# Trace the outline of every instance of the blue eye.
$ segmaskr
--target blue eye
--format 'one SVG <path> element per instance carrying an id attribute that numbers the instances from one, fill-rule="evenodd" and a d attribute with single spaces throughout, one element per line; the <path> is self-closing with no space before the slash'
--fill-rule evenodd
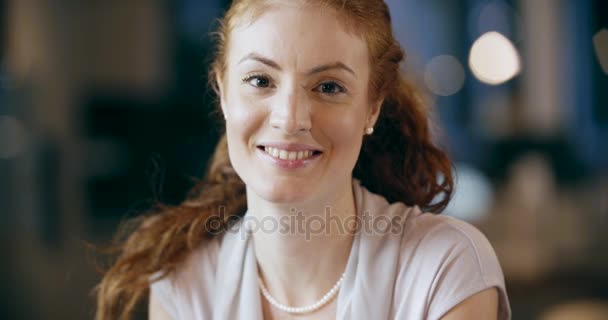
<path id="1" fill-rule="evenodd" d="M 270 87 L 270 80 L 267 76 L 254 74 L 255 75 L 249 75 L 242 79 L 243 82 L 246 82 L 251 85 L 255 87 L 263 88 L 267 88 Z"/>
<path id="2" fill-rule="evenodd" d="M 317 87 L 315 91 L 318 91 L 329 95 L 333 95 L 346 92 L 346 90 L 343 86 L 338 83 L 334 81 L 328 81 L 322 83 Z"/>

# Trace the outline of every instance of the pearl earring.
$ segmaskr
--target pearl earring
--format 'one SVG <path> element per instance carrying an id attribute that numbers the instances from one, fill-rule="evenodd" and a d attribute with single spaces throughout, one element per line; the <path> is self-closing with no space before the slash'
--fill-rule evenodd
<path id="1" fill-rule="evenodd" d="M 374 128 L 372 127 L 368 127 L 365 129 L 365 133 L 368 135 L 372 135 L 374 131 Z"/>

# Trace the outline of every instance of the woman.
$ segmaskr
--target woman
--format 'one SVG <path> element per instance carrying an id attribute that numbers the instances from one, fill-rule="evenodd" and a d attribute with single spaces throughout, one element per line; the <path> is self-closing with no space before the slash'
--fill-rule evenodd
<path id="1" fill-rule="evenodd" d="M 150 292 L 149 319 L 509 319 L 510 311 L 501 270 L 494 252 L 484 236 L 472 226 L 451 218 L 421 212 L 420 208 L 439 213 L 448 203 L 452 190 L 451 166 L 445 154 L 432 144 L 424 106 L 398 71 L 405 54 L 393 37 L 387 5 L 382 0 L 235 0 L 222 23 L 212 75 L 226 126 L 226 133 L 218 145 L 207 176 L 182 205 L 163 209 L 138 227 L 122 247 L 122 256 L 105 276 L 99 287 L 97 319 L 126 318 L 141 298 Z"/>

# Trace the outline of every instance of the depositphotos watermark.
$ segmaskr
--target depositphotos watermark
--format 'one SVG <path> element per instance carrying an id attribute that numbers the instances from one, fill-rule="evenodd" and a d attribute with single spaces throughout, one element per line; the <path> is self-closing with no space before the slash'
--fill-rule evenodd
<path id="1" fill-rule="evenodd" d="M 314 236 L 319 236 L 333 234 L 343 235 L 348 234 L 355 234 L 361 232 L 372 235 L 400 234 L 403 230 L 406 215 L 397 215 L 392 218 L 386 215 L 372 215 L 369 211 L 365 211 L 358 215 L 351 215 L 344 218 L 332 213 L 332 206 L 325 207 L 323 215 L 306 214 L 294 208 L 290 209 L 288 214 L 284 214 L 279 217 L 273 216 L 266 216 L 260 217 L 251 215 L 226 217 L 226 207 L 219 206 L 219 215 L 211 216 L 206 222 L 206 229 L 218 234 L 224 232 L 241 233 L 243 239 L 250 234 L 261 232 L 269 234 L 276 233 L 283 235 L 304 235 L 305 240 L 309 240 Z"/>

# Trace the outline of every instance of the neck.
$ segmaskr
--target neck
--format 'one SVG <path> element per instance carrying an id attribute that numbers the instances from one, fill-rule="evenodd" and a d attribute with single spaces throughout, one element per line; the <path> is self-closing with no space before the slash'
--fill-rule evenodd
<path id="1" fill-rule="evenodd" d="M 346 221 L 353 221 L 356 211 L 351 184 L 347 184 L 344 189 L 334 193 L 330 198 L 295 204 L 275 204 L 250 196 L 251 192 L 248 192 L 248 209 L 260 228 L 252 234 L 260 276 L 271 294 L 280 302 L 292 306 L 301 306 L 314 303 L 332 288 L 345 269 L 353 239 L 353 232 L 344 226 L 350 226 Z"/>

